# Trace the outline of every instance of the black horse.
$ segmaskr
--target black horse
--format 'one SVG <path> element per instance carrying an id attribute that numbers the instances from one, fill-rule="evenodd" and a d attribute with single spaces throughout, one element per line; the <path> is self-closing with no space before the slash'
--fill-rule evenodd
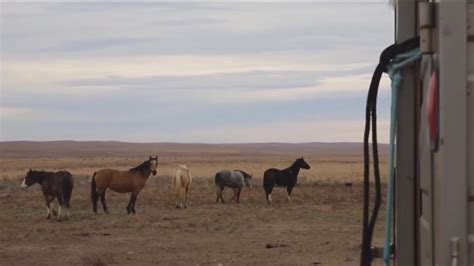
<path id="1" fill-rule="evenodd" d="M 266 193 L 267 203 L 271 203 L 272 200 L 271 195 L 274 185 L 281 186 L 286 186 L 288 194 L 288 201 L 291 202 L 291 193 L 293 188 L 297 182 L 297 177 L 299 172 L 301 168 L 304 169 L 310 169 L 310 166 L 306 163 L 302 157 L 298 159 L 289 167 L 283 170 L 272 168 L 265 171 L 263 181 L 263 186 Z"/>
<path id="2" fill-rule="evenodd" d="M 26 188 L 36 183 L 40 184 L 45 202 L 47 207 L 47 219 L 49 219 L 51 215 L 51 211 L 56 215 L 56 211 L 52 209 L 50 205 L 55 198 L 57 199 L 58 203 L 57 220 L 59 221 L 61 218 L 61 207 L 66 208 L 66 212 L 68 220 L 70 218 L 69 209 L 70 205 L 70 201 L 74 183 L 73 177 L 70 172 L 64 171 L 53 172 L 39 171 L 34 171 L 30 169 L 28 172 L 21 185 L 21 187 Z"/>

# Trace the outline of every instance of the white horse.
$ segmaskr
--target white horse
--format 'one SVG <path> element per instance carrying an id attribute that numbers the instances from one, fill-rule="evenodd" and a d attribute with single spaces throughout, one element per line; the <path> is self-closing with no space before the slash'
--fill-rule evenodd
<path id="1" fill-rule="evenodd" d="M 187 198 L 188 192 L 192 182 L 192 177 L 191 173 L 186 165 L 181 165 L 176 169 L 175 169 L 172 175 L 172 183 L 175 190 L 176 198 L 176 208 L 187 208 Z"/>

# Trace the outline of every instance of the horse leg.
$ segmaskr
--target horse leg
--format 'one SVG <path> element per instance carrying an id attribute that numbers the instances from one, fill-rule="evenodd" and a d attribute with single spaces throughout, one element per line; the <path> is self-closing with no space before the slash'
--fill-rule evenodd
<path id="1" fill-rule="evenodd" d="M 132 191 L 129 202 L 126 208 L 127 212 L 127 214 L 130 214 L 131 212 L 131 208 L 133 200 L 134 194 Z"/>
<path id="2" fill-rule="evenodd" d="M 216 201 L 217 204 L 220 198 L 221 200 L 221 202 L 224 203 L 223 196 L 222 196 L 224 188 L 225 187 L 220 186 L 216 186 L 216 192 L 217 196 Z"/>
<path id="3" fill-rule="evenodd" d="M 186 187 L 185 191 L 184 200 L 184 208 L 187 209 L 187 200 L 189 187 Z"/>
<path id="4" fill-rule="evenodd" d="M 237 201 L 236 199 L 237 203 L 240 203 L 240 196 L 242 188 L 243 187 L 239 187 L 237 191 Z"/>
<path id="5" fill-rule="evenodd" d="M 236 197 L 237 193 L 237 188 L 232 188 L 233 192 L 233 196 L 232 197 L 229 201 L 233 201 Z"/>
<path id="6" fill-rule="evenodd" d="M 70 206 L 70 193 L 69 195 L 69 200 L 64 202 L 64 204 L 66 208 L 66 216 L 69 221 L 71 217 L 69 210 Z"/>
<path id="7" fill-rule="evenodd" d="M 61 208 L 64 204 L 64 202 L 62 196 L 63 195 L 57 195 L 58 206 L 57 221 L 59 222 L 61 219 Z"/>
<path id="8" fill-rule="evenodd" d="M 99 199 L 99 196 L 97 191 L 91 191 L 91 197 L 93 208 L 94 215 L 95 214 L 97 214 L 97 203 Z"/>
<path id="9" fill-rule="evenodd" d="M 50 206 L 52 201 L 54 200 L 54 196 L 50 196 L 45 194 L 46 193 L 43 193 L 43 197 L 44 197 L 47 208 L 47 215 L 46 219 L 50 219 L 51 215 L 51 206 Z"/>
<path id="10" fill-rule="evenodd" d="M 66 216 L 69 221 L 71 217 L 69 210 L 69 203 L 67 203 L 66 206 Z"/>
<path id="11" fill-rule="evenodd" d="M 223 196 L 223 191 L 225 187 L 221 187 L 220 194 L 220 198 L 222 203 L 225 203 Z"/>
<path id="12" fill-rule="evenodd" d="M 288 201 L 289 202 L 291 202 L 291 194 L 293 187 L 294 186 L 287 186 L 287 190 L 288 196 L 287 195 Z"/>
<path id="13" fill-rule="evenodd" d="M 133 198 L 133 201 L 131 206 L 131 210 L 133 213 L 134 214 L 136 213 L 135 209 L 135 205 L 139 191 L 135 193 L 132 193 Z M 133 194 L 134 194 L 136 195 L 133 196 Z"/>
<path id="14" fill-rule="evenodd" d="M 177 195 L 177 200 L 178 204 L 177 208 L 181 209 L 183 208 L 184 194 L 183 196 L 184 191 L 182 187 L 180 187 L 178 192 Z"/>
<path id="15" fill-rule="evenodd" d="M 270 204 L 272 203 L 272 194 L 273 186 L 270 186 L 265 188 L 267 199 L 267 203 Z"/>
<path id="16" fill-rule="evenodd" d="M 216 185 L 215 188 L 216 198 L 216 202 L 217 204 L 220 198 L 220 187 Z"/>
<path id="17" fill-rule="evenodd" d="M 56 199 L 56 198 L 54 195 L 51 200 L 51 203 L 50 208 L 53 215 L 53 216 L 57 216 L 57 211 L 54 207 L 55 203 L 54 205 L 54 199 Z M 56 204 L 57 206 L 57 202 L 56 200 Z"/>
<path id="18" fill-rule="evenodd" d="M 105 190 L 101 193 L 100 194 L 100 198 L 104 213 L 108 214 L 109 213 L 108 210 L 105 199 L 106 190 Z"/>
<path id="19" fill-rule="evenodd" d="M 266 193 L 266 196 L 267 204 L 269 204 L 273 201 L 272 200 L 271 194 L 274 186 L 274 182 L 273 178 L 270 177 L 265 174 L 263 182 L 263 187 Z"/>
<path id="20" fill-rule="evenodd" d="M 178 192 L 176 192 L 176 208 L 179 209 L 180 207 L 180 198 Z"/>

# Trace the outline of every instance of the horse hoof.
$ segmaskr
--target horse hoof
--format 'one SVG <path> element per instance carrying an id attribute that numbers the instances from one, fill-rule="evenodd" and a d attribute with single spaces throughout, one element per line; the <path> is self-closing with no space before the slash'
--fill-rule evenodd
<path id="1" fill-rule="evenodd" d="M 46 218 L 46 219 L 50 219 L 50 215 L 49 214 Z"/>

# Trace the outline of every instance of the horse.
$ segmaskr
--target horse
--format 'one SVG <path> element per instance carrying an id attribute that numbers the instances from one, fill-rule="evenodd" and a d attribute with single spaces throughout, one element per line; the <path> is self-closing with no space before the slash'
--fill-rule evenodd
<path id="1" fill-rule="evenodd" d="M 135 205 L 138 194 L 145 184 L 151 173 L 156 176 L 158 164 L 158 156 L 154 157 L 150 156 L 148 160 L 137 166 L 128 170 L 122 171 L 111 169 L 103 169 L 94 173 L 91 182 L 91 197 L 93 208 L 93 212 L 97 214 L 97 202 L 100 197 L 104 213 L 108 214 L 105 198 L 106 190 L 109 189 L 115 192 L 122 193 L 132 193 L 128 204 L 126 208 L 127 214 L 136 213 L 135 209 Z"/>
<path id="2" fill-rule="evenodd" d="M 181 165 L 176 169 L 175 169 L 172 175 L 172 183 L 175 190 L 176 198 L 176 208 L 177 208 L 181 209 L 182 207 L 187 208 L 187 202 L 188 192 L 192 182 L 192 177 L 191 173 L 186 165 Z"/>
<path id="3" fill-rule="evenodd" d="M 227 170 L 223 170 L 215 174 L 215 180 L 216 194 L 217 196 L 216 201 L 218 204 L 219 198 L 223 204 L 224 202 L 223 195 L 223 191 L 225 187 L 229 187 L 233 189 L 234 194 L 230 201 L 232 201 L 235 197 L 237 203 L 240 203 L 240 196 L 242 188 L 245 185 L 252 189 L 252 185 L 251 180 L 252 176 L 249 174 L 241 170 L 237 170 L 231 171 Z"/>
<path id="4" fill-rule="evenodd" d="M 25 176 L 21 185 L 22 188 L 26 188 L 36 183 L 40 184 L 42 191 L 43 196 L 46 203 L 47 209 L 47 219 L 50 219 L 52 211 L 54 216 L 56 215 L 55 211 L 51 209 L 51 204 L 54 200 L 56 198 L 58 202 L 57 221 L 61 221 L 61 207 L 66 208 L 67 218 L 68 220 L 71 217 L 69 212 L 71 195 L 73 190 L 74 182 L 73 177 L 71 173 L 66 171 L 51 172 L 41 171 L 34 171 L 30 169 Z"/>
<path id="5" fill-rule="evenodd" d="M 296 160 L 291 166 L 283 170 L 276 169 L 274 168 L 268 169 L 264 172 L 263 185 L 264 189 L 266 193 L 267 203 L 271 203 L 272 201 L 271 194 L 274 186 L 286 186 L 288 195 L 287 197 L 289 202 L 291 202 L 291 193 L 293 188 L 297 182 L 297 177 L 300 169 L 310 169 L 310 165 L 305 162 L 303 157 Z"/>

